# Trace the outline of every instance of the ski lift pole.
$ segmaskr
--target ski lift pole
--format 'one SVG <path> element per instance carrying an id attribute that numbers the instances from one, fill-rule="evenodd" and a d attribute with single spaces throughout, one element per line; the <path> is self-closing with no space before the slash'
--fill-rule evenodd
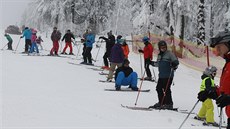
<path id="1" fill-rule="evenodd" d="M 16 48 L 14 52 L 16 52 L 20 42 L 21 38 L 19 38 L 19 40 L 17 44 Z"/>
<path id="2" fill-rule="evenodd" d="M 98 40 L 98 42 L 100 42 L 99 48 L 95 58 L 94 61 L 96 62 L 100 49 L 102 45 L 102 40 Z M 97 42 L 97 44 L 98 44 L 98 43 Z"/>
<path id="3" fill-rule="evenodd" d="M 145 73 L 147 71 L 144 71 L 144 73 L 141 79 L 141 82 L 138 92 L 135 103 L 135 107 L 137 104 L 137 102 L 139 98 L 140 93 L 144 79 Z"/>
<path id="4" fill-rule="evenodd" d="M 195 108 L 199 102 L 199 100 L 197 100 L 197 101 L 193 107 L 184 120 L 178 129 L 181 129 L 183 125 L 186 121 L 192 112 Z"/>

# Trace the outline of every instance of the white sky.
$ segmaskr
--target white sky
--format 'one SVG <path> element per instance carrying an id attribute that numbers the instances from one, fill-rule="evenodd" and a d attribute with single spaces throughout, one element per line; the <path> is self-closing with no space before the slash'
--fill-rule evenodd
<path id="1" fill-rule="evenodd" d="M 5 28 L 9 25 L 16 24 L 20 25 L 19 24 L 21 20 L 21 17 L 23 13 L 26 8 L 27 4 L 31 1 L 34 1 L 32 0 L 0 0 L 0 28 L 6 29 Z"/>

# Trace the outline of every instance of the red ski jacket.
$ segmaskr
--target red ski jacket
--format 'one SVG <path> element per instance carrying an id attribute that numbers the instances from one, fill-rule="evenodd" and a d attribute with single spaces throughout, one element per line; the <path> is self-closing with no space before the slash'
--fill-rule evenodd
<path id="1" fill-rule="evenodd" d="M 145 45 L 143 52 L 144 52 L 144 59 L 150 58 L 152 61 L 153 53 L 153 49 L 152 44 L 149 43 L 146 47 Z"/>
<path id="2" fill-rule="evenodd" d="M 230 54 L 229 54 L 225 56 L 226 61 L 227 60 L 223 69 L 222 74 L 220 80 L 220 85 L 219 92 L 222 93 L 227 94 L 225 95 L 230 95 L 230 60 L 229 62 L 230 58 Z M 229 119 L 230 117 L 230 106 L 226 106 L 226 113 L 228 117 Z"/>

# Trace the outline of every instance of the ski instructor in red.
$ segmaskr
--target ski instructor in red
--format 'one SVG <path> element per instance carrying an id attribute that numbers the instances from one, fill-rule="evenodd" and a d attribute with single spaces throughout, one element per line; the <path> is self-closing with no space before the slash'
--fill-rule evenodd
<path id="1" fill-rule="evenodd" d="M 211 44 L 210 46 L 216 49 L 216 55 L 221 57 L 226 60 L 224 61 L 226 62 L 223 68 L 222 73 L 220 80 L 219 96 L 216 100 L 217 105 L 220 107 L 226 107 L 225 109 L 227 117 L 228 117 L 228 122 L 227 129 L 230 129 L 230 31 L 228 30 L 224 30 L 226 31 L 220 32 L 213 38 L 211 38 Z"/>
<path id="2" fill-rule="evenodd" d="M 61 34 L 57 29 L 57 27 L 55 27 L 54 26 L 53 31 L 51 35 L 51 39 L 53 42 L 53 47 L 50 52 L 50 55 L 53 56 L 53 51 L 55 55 L 58 55 L 59 43 L 60 38 L 61 40 Z"/>

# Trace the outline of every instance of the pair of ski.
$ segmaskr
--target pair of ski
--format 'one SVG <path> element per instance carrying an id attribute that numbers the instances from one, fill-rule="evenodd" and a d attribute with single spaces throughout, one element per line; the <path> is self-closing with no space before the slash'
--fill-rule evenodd
<path id="1" fill-rule="evenodd" d="M 194 119 L 199 121 L 203 122 L 202 125 L 205 126 L 218 127 L 219 127 L 219 125 L 215 125 L 209 124 L 205 122 L 205 119 L 199 119 L 195 117 L 194 118 Z M 226 128 L 226 125 L 221 125 L 221 128 Z M 192 124 L 192 126 L 200 126 L 198 125 Z"/>
<path id="2" fill-rule="evenodd" d="M 121 107 L 133 110 L 147 111 L 160 110 L 164 110 L 173 111 L 181 113 L 188 114 L 189 113 L 188 110 L 179 109 L 179 108 L 165 109 L 161 108 L 163 109 L 158 108 L 154 108 L 144 107 L 132 106 L 128 106 L 121 104 Z M 191 114 L 196 114 L 194 113 L 193 113 Z"/>

